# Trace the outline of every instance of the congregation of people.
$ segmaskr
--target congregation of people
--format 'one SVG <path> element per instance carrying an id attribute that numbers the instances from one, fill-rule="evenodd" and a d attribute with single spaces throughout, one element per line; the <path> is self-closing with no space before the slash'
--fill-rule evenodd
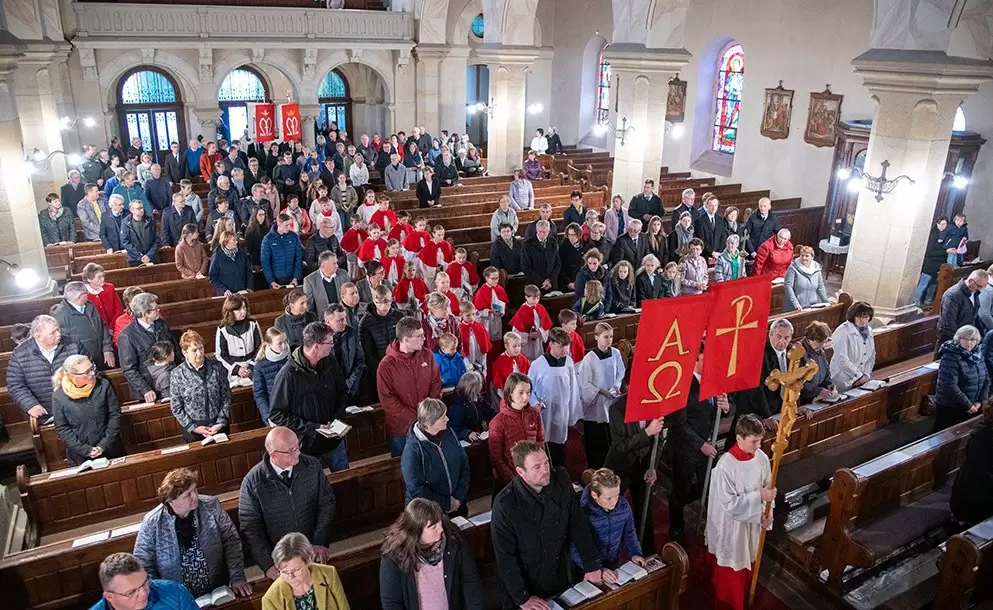
<path id="1" fill-rule="evenodd" d="M 232 388 L 251 387 L 261 421 L 270 426 L 263 457 L 240 484 L 237 527 L 214 496 L 199 495 L 194 470 L 171 470 L 158 486 L 159 505 L 144 517 L 133 553 L 114 554 L 99 567 L 105 597 L 96 608 L 192 608 L 192 599 L 222 586 L 247 596 L 246 558 L 273 580 L 262 608 L 348 608 L 347 589 L 329 562 L 336 499 L 323 469 L 348 470 L 347 437 L 333 434 L 333 422 L 346 420 L 346 406 L 379 401 L 392 456 L 400 458 L 407 507 L 383 537 L 380 576 L 382 608 L 483 608 L 480 576 L 454 518 L 469 516 L 470 465 L 466 445 L 485 442 L 493 470 L 492 537 L 503 607 L 535 610 L 579 580 L 611 585 L 625 559 L 641 565 L 656 551 L 651 511 L 643 516 L 663 455 L 651 462 L 653 440 L 667 428 L 673 484 L 669 494 L 669 539 L 685 543 L 684 508 L 703 493 L 709 460 L 720 457 L 714 476 L 733 478 L 757 455 L 754 492 L 772 499 L 760 438 L 776 428 L 783 397 L 765 387 L 700 401 L 698 364 L 686 408 L 663 420 L 625 423 L 625 363 L 607 318 L 639 312 L 645 301 L 704 293 L 711 284 L 759 274 L 784 285 L 783 313 L 834 303 L 812 247 L 794 243 L 766 197 L 754 211 L 721 206 L 718 197 L 685 189 L 665 231 L 666 210 L 652 179 L 629 201 L 616 194 L 604 210 L 587 209 L 582 192 L 575 190 L 561 219 L 536 194 L 531 182 L 544 176 L 539 156 L 566 152 L 554 130 L 538 130 L 529 153 L 490 218 L 490 263 L 479 270 L 464 250 L 445 239 L 445 227 L 391 206 L 389 192 L 415 190 L 420 209 L 438 207 L 463 179 L 485 175 L 477 148 L 459 133 L 434 138 L 421 126 L 385 138 L 361 134 L 356 143 L 334 128 L 318 136 L 318 146 L 191 141 L 183 152 L 176 143 L 161 166 L 135 141 L 126 155 L 84 147 L 83 162 L 38 216 L 45 245 L 74 242 L 78 218 L 86 241 L 100 241 L 107 254 L 124 252 L 129 265 L 159 265 L 159 249 L 172 246 L 181 278 L 209 280 L 224 304 L 213 346 L 194 330 L 176 334 L 160 314 L 157 295 L 130 286 L 121 297 L 96 262 L 63 287 L 63 301 L 22 330 L 7 372 L 13 402 L 33 418 L 53 420 L 70 466 L 126 454 L 120 435 L 121 406 L 104 372 L 120 367 L 133 395 L 149 403 L 166 400 L 188 443 L 230 431 Z M 976 416 L 989 397 L 993 368 L 993 287 L 979 270 L 944 294 L 938 328 L 937 430 Z M 856 301 L 837 330 L 815 321 L 797 338 L 787 318 L 771 322 L 761 374 L 786 369 L 788 346 L 798 341 L 819 372 L 803 386 L 801 405 L 865 385 L 875 368 L 871 305 Z M 728 513 L 709 503 L 708 546 L 720 570 L 745 571 L 751 563 L 725 556 L 732 538 L 750 527 L 770 527 L 759 515 Z M 956 217 L 953 230 L 939 222 L 929 242 L 917 300 L 924 302 L 935 274 L 930 260 L 957 261 L 965 218 Z M 267 329 L 252 316 L 253 291 L 286 288 L 283 311 Z M 577 494 L 566 470 L 568 439 L 580 437 L 591 479 Z M 953 503 L 972 518 L 993 513 L 993 502 L 968 485 L 957 485 Z M 725 453 L 710 439 L 715 419 L 734 412 Z M 523 302 L 510 302 L 507 278 L 524 277 Z M 542 301 L 571 292 L 572 307 L 550 312 Z M 523 227 L 517 213 L 535 208 L 540 216 Z M 386 191 L 373 191 L 369 171 L 379 171 Z M 205 202 L 194 192 L 193 183 L 210 183 Z M 587 345 L 578 329 L 592 325 L 594 342 Z M 646 519 L 646 535 L 639 540 L 634 524 Z"/>

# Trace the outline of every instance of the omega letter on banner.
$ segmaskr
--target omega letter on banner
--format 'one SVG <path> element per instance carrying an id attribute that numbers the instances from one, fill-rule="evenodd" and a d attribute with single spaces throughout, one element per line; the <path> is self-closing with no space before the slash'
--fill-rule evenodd
<path id="1" fill-rule="evenodd" d="M 275 109 L 275 105 L 271 103 L 260 103 L 255 105 L 254 119 L 255 131 L 255 140 L 258 142 L 271 142 L 275 140 L 275 130 L 276 124 Z"/>
<path id="2" fill-rule="evenodd" d="M 282 141 L 296 141 L 301 140 L 301 121 L 298 103 L 289 103 L 280 105 L 281 117 Z"/>
<path id="3" fill-rule="evenodd" d="M 771 297 L 771 284 L 768 277 L 758 276 L 713 284 L 711 291 L 714 300 L 707 329 L 707 339 L 701 381 L 700 400 L 726 393 L 754 388 L 761 383 L 761 371 L 768 330 L 768 320 Z"/>
<path id="4" fill-rule="evenodd" d="M 712 299 L 710 294 L 673 298 L 644 300 L 635 345 L 625 418 L 626 422 L 652 420 L 685 407 L 690 384 L 700 349 L 702 335 L 706 326 Z"/>

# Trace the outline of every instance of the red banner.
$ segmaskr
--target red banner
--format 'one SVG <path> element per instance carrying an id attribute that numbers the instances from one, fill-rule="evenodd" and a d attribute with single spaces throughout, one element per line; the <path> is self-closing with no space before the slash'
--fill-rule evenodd
<path id="1" fill-rule="evenodd" d="M 275 105 L 271 103 L 260 103 L 255 105 L 254 121 L 255 125 L 255 141 L 265 143 L 275 141 L 276 122 L 275 109 Z"/>
<path id="2" fill-rule="evenodd" d="M 761 371 L 768 330 L 768 321 L 771 296 L 771 284 L 768 277 L 760 276 L 712 284 L 711 293 L 715 299 L 710 314 L 701 382 L 700 400 L 726 393 L 757 387 L 761 382 Z"/>
<path id="3" fill-rule="evenodd" d="M 280 104 L 282 137 L 282 141 L 300 141 L 302 136 L 301 127 L 301 120 L 299 106 L 297 103 Z"/>
<path id="4" fill-rule="evenodd" d="M 635 345 L 625 418 L 626 422 L 651 420 L 684 408 L 712 301 L 710 294 L 673 298 L 644 300 Z"/>

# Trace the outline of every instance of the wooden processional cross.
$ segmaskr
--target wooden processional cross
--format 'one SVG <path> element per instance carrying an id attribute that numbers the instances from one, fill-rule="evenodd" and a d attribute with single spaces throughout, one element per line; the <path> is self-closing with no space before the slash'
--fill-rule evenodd
<path id="1" fill-rule="evenodd" d="M 788 371 L 773 370 L 764 382 L 771 391 L 783 390 L 783 401 L 776 438 L 772 446 L 772 460 L 770 481 L 767 487 L 775 487 L 781 460 L 789 444 L 790 435 L 799 413 L 798 400 L 804 383 L 813 379 L 819 370 L 816 362 L 810 361 L 801 366 L 800 363 L 805 354 L 804 348 L 797 342 L 788 352 Z M 757 585 L 760 566 L 767 530 L 762 528 L 757 552 L 754 563 L 752 579 L 748 599 L 749 607 L 753 603 Z M 763 511 L 763 518 L 769 518 L 772 510 L 772 502 L 766 502 Z"/>

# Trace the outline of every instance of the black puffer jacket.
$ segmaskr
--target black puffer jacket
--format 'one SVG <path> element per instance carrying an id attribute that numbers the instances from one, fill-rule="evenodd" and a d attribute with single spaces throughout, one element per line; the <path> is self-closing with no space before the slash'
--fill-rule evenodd
<path id="1" fill-rule="evenodd" d="M 371 305 L 359 325 L 361 345 L 364 353 L 366 370 L 374 374 L 386 353 L 387 348 L 396 338 L 396 325 L 405 315 L 393 306 L 386 316 L 381 316 L 377 313 L 375 305 Z"/>
<path id="2" fill-rule="evenodd" d="M 312 312 L 308 311 L 299 315 L 292 315 L 286 312 L 276 318 L 274 322 L 274 326 L 286 334 L 289 347 L 293 349 L 302 345 L 303 339 L 303 331 L 306 326 L 311 323 L 317 321 L 316 315 Z"/>
<path id="3" fill-rule="evenodd" d="M 308 455 L 323 456 L 340 445 L 341 439 L 332 439 L 316 432 L 317 428 L 336 419 L 344 420 L 348 394 L 345 380 L 341 367 L 336 358 L 328 356 L 319 361 L 316 369 L 312 367 L 304 355 L 302 347 L 293 350 L 287 362 L 277 374 L 270 398 L 270 421 L 277 426 L 284 426 L 294 431 L 301 443 L 301 450 Z"/>
<path id="4" fill-rule="evenodd" d="M 82 314 L 64 299 L 55 306 L 51 315 L 58 321 L 61 333 L 65 336 L 82 344 L 95 363 L 102 368 L 104 352 L 113 352 L 114 348 L 109 330 L 91 302 L 87 301 Z"/>
<path id="5" fill-rule="evenodd" d="M 69 466 L 76 466 L 89 459 L 88 453 L 94 447 L 99 445 L 104 450 L 101 457 L 114 458 L 125 454 L 125 450 L 119 434 L 120 428 L 120 412 L 119 403 L 112 385 L 104 378 L 98 377 L 88 398 L 78 399 L 70 399 L 61 388 L 54 391 L 52 398 L 52 412 L 56 429 L 65 448 Z"/>
<path id="6" fill-rule="evenodd" d="M 35 339 L 29 339 L 14 349 L 9 362 L 7 374 L 7 388 L 14 402 L 25 413 L 32 407 L 39 404 L 50 412 L 52 405 L 52 375 L 65 361 L 70 356 L 78 354 L 89 355 L 81 343 L 63 335 L 56 349 L 54 357 L 51 363 L 43 356 Z"/>
<path id="7" fill-rule="evenodd" d="M 141 326 L 140 321 L 136 318 L 120 332 L 118 343 L 118 348 L 120 360 L 120 365 L 128 382 L 132 399 L 139 399 L 147 392 L 154 390 L 154 382 L 148 370 L 150 350 L 157 341 L 166 341 L 173 344 L 173 348 L 178 360 L 181 356 L 181 352 L 174 336 L 164 321 L 160 319 L 155 321 L 150 331 Z"/>
<path id="8" fill-rule="evenodd" d="M 936 385 L 935 401 L 938 409 L 952 411 L 963 414 L 975 403 L 985 402 L 989 393 L 989 379 L 984 360 L 979 349 L 968 351 L 953 339 L 945 342 L 939 349 L 940 360 Z"/>

